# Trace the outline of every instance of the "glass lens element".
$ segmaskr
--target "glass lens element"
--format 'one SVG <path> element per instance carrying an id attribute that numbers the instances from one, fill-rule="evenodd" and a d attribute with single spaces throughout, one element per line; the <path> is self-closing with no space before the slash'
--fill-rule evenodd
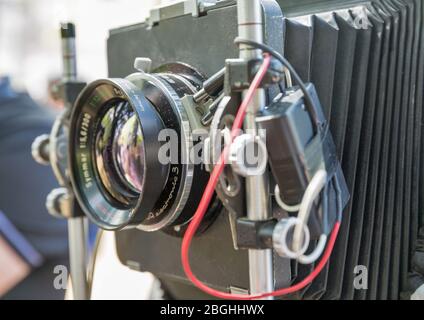
<path id="1" fill-rule="evenodd" d="M 142 191 L 145 166 L 145 156 L 144 141 L 140 124 L 134 111 L 127 102 L 116 101 L 104 107 L 108 110 L 102 119 L 97 130 L 96 139 L 96 161 L 97 171 L 100 177 L 101 182 L 110 195 L 121 203 L 128 204 L 130 198 L 137 197 Z"/>
<path id="2" fill-rule="evenodd" d="M 114 160 L 120 174 L 125 182 L 130 188 L 141 194 L 144 171 L 144 144 L 143 137 L 137 116 L 135 114 L 131 115 L 127 113 L 125 116 L 128 120 L 124 123 L 120 121 L 115 131 L 115 134 L 113 146 Z"/>

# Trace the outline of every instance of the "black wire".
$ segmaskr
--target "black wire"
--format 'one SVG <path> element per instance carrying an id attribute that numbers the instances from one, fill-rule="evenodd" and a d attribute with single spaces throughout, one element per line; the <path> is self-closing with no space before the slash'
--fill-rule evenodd
<path id="1" fill-rule="evenodd" d="M 336 173 L 332 180 L 333 186 L 335 190 L 337 199 L 336 198 L 337 204 L 337 221 L 341 223 L 342 222 L 343 214 L 342 192 L 341 189 L 340 184 L 337 178 L 337 174 Z"/>
<path id="2" fill-rule="evenodd" d="M 329 188 L 328 184 L 326 184 L 323 191 L 322 196 L 321 204 L 322 208 L 322 211 L 323 215 L 327 215 L 328 218 L 329 208 L 329 200 L 328 193 L 330 189 Z"/>
<path id="3" fill-rule="evenodd" d="M 283 95 L 284 96 L 286 92 L 286 90 L 283 84 L 282 83 L 281 81 L 278 85 L 280 90 Z"/>
<path id="4" fill-rule="evenodd" d="M 238 37 L 234 42 L 238 45 L 242 44 L 246 45 L 262 50 L 262 51 L 271 54 L 275 58 L 281 62 L 290 72 L 293 76 L 295 80 L 304 94 L 306 102 L 307 109 L 311 116 L 314 122 L 317 126 L 318 132 L 321 128 L 322 124 L 319 117 L 317 113 L 317 109 L 315 107 L 314 101 L 301 78 L 294 68 L 287 59 L 278 52 L 271 47 L 264 44 L 249 40 Z"/>

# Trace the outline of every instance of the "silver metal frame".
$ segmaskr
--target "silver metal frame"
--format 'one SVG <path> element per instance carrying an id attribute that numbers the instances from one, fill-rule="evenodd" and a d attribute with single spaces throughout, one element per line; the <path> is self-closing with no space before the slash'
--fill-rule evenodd
<path id="1" fill-rule="evenodd" d="M 87 218 L 70 218 L 68 222 L 69 250 L 71 276 L 73 295 L 73 300 L 86 300 L 90 299 L 90 296 L 87 278 L 87 263 L 88 259 L 87 244 L 87 235 L 86 231 L 87 227 Z"/>
<path id="2" fill-rule="evenodd" d="M 68 221 L 69 253 L 70 263 L 70 270 L 74 300 L 88 300 L 90 294 L 87 279 L 87 249 L 88 241 L 87 226 L 88 220 L 84 217 L 69 218 Z M 77 70 L 76 47 L 75 38 L 62 38 L 62 49 L 63 71 L 62 79 L 64 83 L 77 81 Z M 62 176 L 57 160 L 55 157 L 56 149 L 50 155 L 54 154 L 53 158 L 54 162 L 53 169 L 58 179 L 68 190 L 69 194 L 74 195 L 67 178 Z M 53 129 L 52 136 L 55 137 L 60 130 L 60 124 L 65 128 L 65 116 L 69 115 L 69 110 L 73 107 L 67 101 L 65 115 L 61 115 Z M 76 201 L 72 195 L 68 201 Z M 58 146 L 55 142 L 54 146 Z"/>
<path id="3" fill-rule="evenodd" d="M 274 291 L 273 263 L 273 254 L 272 250 L 249 250 L 249 262 L 250 294 L 257 294 L 270 292 Z M 267 173 L 260 176 L 246 177 L 246 183 L 247 215 L 250 220 L 257 221 L 266 220 L 271 217 L 271 213 L 269 199 L 269 186 Z M 262 8 L 260 0 L 237 0 L 239 36 L 245 39 L 263 43 L 264 26 L 262 12 Z M 245 129 L 251 132 L 257 132 L 256 115 L 261 109 L 265 107 L 266 101 L 265 91 L 259 88 L 248 110 L 245 122 Z M 248 46 L 241 45 L 240 48 L 240 58 L 247 60 L 261 58 L 261 52 Z"/>

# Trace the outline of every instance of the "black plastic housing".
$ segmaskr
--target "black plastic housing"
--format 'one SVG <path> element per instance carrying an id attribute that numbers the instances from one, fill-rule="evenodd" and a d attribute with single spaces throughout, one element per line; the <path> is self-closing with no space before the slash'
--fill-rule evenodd
<path id="1" fill-rule="evenodd" d="M 337 220 L 338 210 L 331 181 L 336 178 L 342 191 L 340 195 L 344 209 L 349 199 L 349 195 L 344 176 L 341 170 L 332 136 L 325 118 L 318 95 L 313 84 L 309 83 L 306 87 L 313 102 L 313 107 L 319 119 L 316 120 L 325 125 L 321 128 L 314 122 L 305 105 L 304 93 L 299 88 L 293 88 L 283 97 L 276 100 L 258 117 L 257 121 L 261 129 L 265 131 L 269 160 L 274 178 L 279 187 L 282 200 L 289 206 L 296 206 L 300 204 L 307 187 L 314 176 L 319 169 L 326 169 L 328 176 L 327 186 L 324 191 L 328 204 L 317 206 L 312 209 L 309 223 L 312 239 L 318 239 L 322 233 L 329 234 Z"/>
<path id="2" fill-rule="evenodd" d="M 314 137 L 314 126 L 309 115 L 304 106 L 303 94 L 299 89 L 270 105 L 261 115 L 257 120 L 262 129 L 266 131 L 266 139 L 271 167 L 276 181 L 280 188 L 281 199 L 288 205 L 293 206 L 300 204 L 305 190 L 308 184 L 308 180 L 305 159 L 306 148 Z"/>

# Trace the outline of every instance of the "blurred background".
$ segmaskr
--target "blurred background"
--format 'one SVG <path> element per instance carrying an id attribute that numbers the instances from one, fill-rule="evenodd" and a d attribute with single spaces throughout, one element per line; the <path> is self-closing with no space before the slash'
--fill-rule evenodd
<path id="1" fill-rule="evenodd" d="M 97 78 L 107 76 L 106 53 L 106 40 L 110 29 L 143 21 L 148 15 L 151 7 L 174 1 L 145 0 L 14 0 L 0 0 L 0 74 L 9 74 L 15 87 L 28 90 L 31 96 L 38 101 L 45 101 L 49 81 L 60 76 L 61 68 L 60 41 L 58 33 L 59 23 L 65 21 L 73 21 L 77 26 L 77 41 L 79 74 L 86 81 L 91 81 Z"/>
<path id="2" fill-rule="evenodd" d="M 52 89 L 61 76 L 62 68 L 59 29 L 61 22 L 74 22 L 77 27 L 77 50 L 79 79 L 88 82 L 107 76 L 106 40 L 110 29 L 141 22 L 147 17 L 152 7 L 176 1 L 141 0 L 0 0 L 0 299 L 63 299 L 64 290 L 58 293 L 52 288 L 57 275 L 53 271 L 56 266 L 68 264 L 66 222 L 49 216 L 44 204 L 47 194 L 58 185 L 49 167 L 40 166 L 31 158 L 31 144 L 37 136 L 49 132 L 60 105 L 52 96 Z M 146 299 L 154 297 L 160 291 L 151 275 L 132 272 L 118 262 L 115 249 L 113 234 L 105 233 L 99 246 L 99 253 L 94 274 L 93 299 Z M 22 242 L 26 250 L 22 250 Z"/>

